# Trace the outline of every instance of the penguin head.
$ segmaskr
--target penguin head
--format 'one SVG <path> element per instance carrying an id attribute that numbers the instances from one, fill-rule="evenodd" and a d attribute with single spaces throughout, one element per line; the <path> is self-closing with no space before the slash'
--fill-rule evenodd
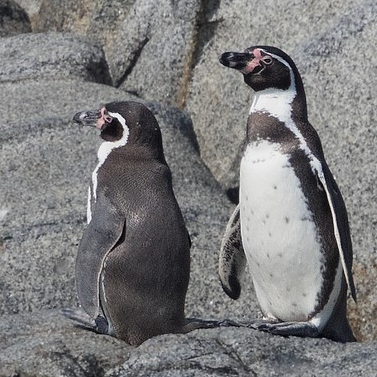
<path id="1" fill-rule="evenodd" d="M 271 88 L 283 90 L 289 89 L 292 83 L 292 79 L 296 81 L 296 86 L 300 85 L 301 79 L 297 69 L 291 58 L 284 52 L 276 47 L 266 46 L 254 46 L 246 49 L 244 52 L 226 52 L 221 55 L 220 59 L 220 63 L 227 67 L 233 68 L 241 72 L 244 76 L 244 81 L 256 92 Z"/>
<path id="2" fill-rule="evenodd" d="M 140 103 L 131 101 L 124 102 L 114 102 L 103 105 L 100 109 L 80 112 L 75 115 L 73 119 L 76 122 L 85 126 L 95 127 L 100 130 L 100 136 L 104 141 L 124 146 L 128 145 L 141 146 L 151 149 L 156 150 L 159 154 L 163 154 L 162 149 L 162 138 L 160 128 L 157 121 L 151 111 L 144 105 Z"/>

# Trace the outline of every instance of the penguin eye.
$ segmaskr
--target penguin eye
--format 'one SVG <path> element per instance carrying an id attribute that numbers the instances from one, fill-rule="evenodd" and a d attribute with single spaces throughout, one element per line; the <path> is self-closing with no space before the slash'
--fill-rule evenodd
<path id="1" fill-rule="evenodd" d="M 272 64 L 273 60 L 272 57 L 271 57 L 267 55 L 268 56 L 263 57 L 262 61 L 267 65 L 268 65 Z"/>

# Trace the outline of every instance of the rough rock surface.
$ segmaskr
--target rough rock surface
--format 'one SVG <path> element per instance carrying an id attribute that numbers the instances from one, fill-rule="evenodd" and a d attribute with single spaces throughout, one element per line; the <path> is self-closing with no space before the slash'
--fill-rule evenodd
<path id="1" fill-rule="evenodd" d="M 175 1 L 165 0 L 154 3 L 148 0 L 137 0 L 128 16 L 123 22 L 115 39 L 108 51 L 109 64 L 114 84 L 119 87 L 133 92 L 143 98 L 156 100 L 175 105 L 182 106 L 186 98 L 190 76 L 190 63 L 194 52 L 196 37 L 196 25 L 200 7 L 200 1 L 194 0 L 181 0 Z M 125 39 L 129 43 L 124 43 Z"/>
<path id="2" fill-rule="evenodd" d="M 71 34 L 66 34 L 50 32 L 42 34 L 36 33 L 23 34 L 7 38 L 0 39 L 0 53 L 2 57 L 0 75 L 0 82 L 13 81 L 17 81 L 29 79 L 35 80 L 40 79 L 56 79 L 76 78 L 81 80 L 98 82 L 107 84 L 111 83 L 107 64 L 101 46 L 92 42 L 85 37 L 78 36 Z"/>
<path id="3" fill-rule="evenodd" d="M 123 365 L 107 373 L 107 377 L 150 376 L 156 377 L 205 376 L 240 376 L 245 377 L 256 376 L 260 377 L 275 376 L 297 377 L 344 376 L 373 376 L 377 365 L 375 345 L 366 346 L 359 344 L 340 345 L 324 339 L 313 339 L 273 337 L 269 335 L 249 330 L 228 328 L 222 329 L 197 331 L 184 336 L 177 336 L 167 335 L 148 340 L 132 353 L 130 357 Z"/>
<path id="4" fill-rule="evenodd" d="M 31 27 L 33 31 L 37 31 L 35 27 L 34 21 L 40 17 L 40 9 L 41 5 L 44 0 L 17 0 L 17 3 L 24 9 L 28 16 L 31 24 Z"/>
<path id="5" fill-rule="evenodd" d="M 355 376 L 374 376 L 376 368 L 377 306 L 377 252 L 374 240 L 376 221 L 376 161 L 374 149 L 377 138 L 375 105 L 376 89 L 376 49 L 375 45 L 377 6 L 373 0 L 360 1 L 301 2 L 290 0 L 286 3 L 234 1 L 161 1 L 159 8 L 150 0 L 86 0 L 53 2 L 49 0 L 18 0 L 28 15 L 33 32 L 0 39 L 0 115 L 0 313 L 2 324 L 0 347 L 0 376 L 104 376 L 271 376 Z M 97 107 L 103 102 L 138 98 L 125 91 L 136 93 L 155 113 L 162 129 L 166 158 L 173 172 L 174 187 L 193 241 L 191 276 L 186 308 L 187 315 L 214 318 L 249 319 L 259 314 L 249 275 L 245 276 L 241 298 L 235 303 L 223 293 L 217 278 L 217 255 L 223 231 L 232 208 L 224 191 L 237 185 L 238 158 L 252 93 L 243 83 L 241 75 L 220 65 L 217 56 L 227 50 L 241 50 L 253 44 L 271 44 L 283 48 L 294 58 L 303 76 L 308 96 L 309 117 L 321 136 L 328 161 L 343 193 L 349 212 L 355 252 L 354 272 L 359 301 L 357 306 L 350 302 L 349 318 L 361 343 L 342 345 L 325 340 L 276 337 L 245 329 L 226 328 L 197 331 L 187 335 L 166 335 L 150 339 L 136 350 L 115 339 L 78 329 L 60 315 L 59 308 L 77 305 L 74 283 L 74 259 L 85 222 L 86 188 L 97 159 L 98 136 L 94 130 L 77 127 L 71 120 L 76 111 Z"/>
<path id="6" fill-rule="evenodd" d="M 129 356 L 131 348 L 123 342 L 111 337 L 103 337 L 85 330 L 76 328 L 57 311 L 44 311 L 16 315 L 5 315 L 1 317 L 2 329 L 0 360 L 0 376 L 4 377 L 17 376 L 59 376 L 72 377 L 103 376 L 106 370 L 125 361 Z"/>
<path id="7" fill-rule="evenodd" d="M 164 0 L 157 2 L 146 0 L 98 0 L 94 2 L 87 0 L 67 0 L 57 3 L 53 0 L 43 0 L 33 13 L 32 19 L 33 31 L 69 31 L 90 36 L 102 42 L 107 56 L 114 85 L 134 93 L 145 99 L 163 102 L 182 107 L 185 102 L 187 95 L 192 62 L 197 42 L 197 29 L 207 4 L 199 0 L 180 0 L 176 1 Z"/>
<path id="8" fill-rule="evenodd" d="M 186 335 L 163 335 L 148 340 L 136 349 L 109 336 L 101 336 L 73 326 L 55 310 L 45 310 L 27 314 L 2 316 L 2 327 L 4 334 L 0 340 L 0 376 L 48 376 L 85 377 L 89 376 L 124 377 L 166 377 L 237 376 L 246 377 L 255 376 L 262 377 L 277 376 L 296 377 L 374 376 L 377 367 L 376 344 L 339 344 L 323 339 L 282 338 L 246 329 L 228 328 L 196 331 Z"/>
<path id="9" fill-rule="evenodd" d="M 34 6 L 30 13 L 32 13 L 31 20 L 33 31 L 39 32 L 52 31 L 68 31 L 79 34 L 87 35 L 100 41 L 107 47 L 113 38 L 118 29 L 120 24 L 129 12 L 135 0 L 99 0 L 95 1 L 87 0 L 67 0 L 57 2 L 53 0 L 20 0 L 20 3 L 31 2 Z M 25 4 L 25 9 L 31 5 Z"/>
<path id="10" fill-rule="evenodd" d="M 12 0 L 0 0 L 0 37 L 7 37 L 22 33 L 26 33 L 31 32 L 31 26 L 29 18 L 25 10 L 18 4 Z"/>

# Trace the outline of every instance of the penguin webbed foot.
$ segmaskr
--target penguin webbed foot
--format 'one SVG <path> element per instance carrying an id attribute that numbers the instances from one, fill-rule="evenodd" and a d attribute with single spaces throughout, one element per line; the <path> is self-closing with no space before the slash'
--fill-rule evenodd
<path id="1" fill-rule="evenodd" d="M 320 336 L 319 331 L 317 327 L 313 324 L 308 322 L 283 322 L 269 321 L 265 321 L 257 322 L 248 326 L 249 327 L 275 335 L 288 336 L 308 337 L 315 338 Z"/>
<path id="2" fill-rule="evenodd" d="M 86 313 L 82 310 L 78 308 L 62 308 L 62 314 L 67 318 L 74 321 L 75 328 L 76 327 L 91 331 L 100 334 L 108 334 L 108 323 L 105 317 L 99 316 L 94 320 Z"/>

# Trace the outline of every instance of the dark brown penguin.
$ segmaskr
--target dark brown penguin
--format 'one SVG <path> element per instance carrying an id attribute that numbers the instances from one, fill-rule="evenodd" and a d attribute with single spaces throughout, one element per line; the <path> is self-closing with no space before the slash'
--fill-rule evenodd
<path id="1" fill-rule="evenodd" d="M 173 191 L 171 173 L 164 156 L 160 128 L 153 114 L 142 104 L 134 102 L 115 102 L 107 104 L 99 110 L 78 113 L 73 119 L 78 123 L 99 128 L 103 142 L 98 151 L 99 162 L 92 175 L 92 183 L 89 190 L 88 211 L 88 225 L 80 242 L 76 262 L 76 283 L 79 300 L 84 312 L 77 310 L 65 310 L 65 314 L 97 332 L 112 335 L 136 346 L 151 337 L 166 333 L 184 333 L 194 329 L 218 326 L 220 322 L 185 319 L 184 306 L 190 271 L 190 238 Z"/>

